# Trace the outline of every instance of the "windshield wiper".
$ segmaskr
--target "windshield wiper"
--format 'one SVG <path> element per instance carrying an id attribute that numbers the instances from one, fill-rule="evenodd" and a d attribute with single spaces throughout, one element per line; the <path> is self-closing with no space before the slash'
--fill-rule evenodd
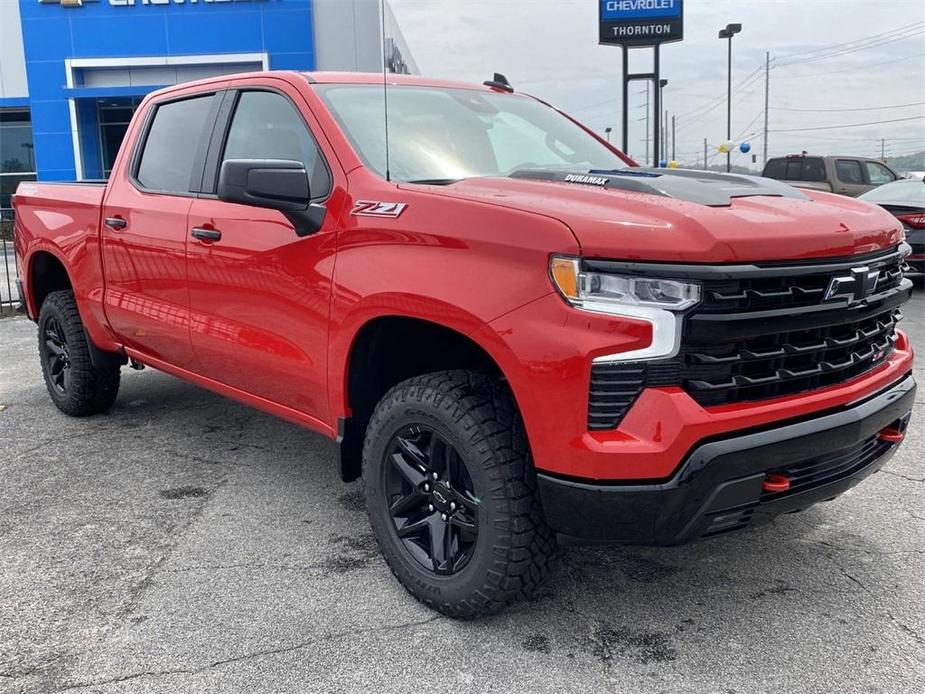
<path id="1" fill-rule="evenodd" d="M 420 179 L 407 181 L 406 183 L 428 185 L 448 185 L 459 181 L 461 179 L 455 178 L 433 178 L 431 179 Z"/>

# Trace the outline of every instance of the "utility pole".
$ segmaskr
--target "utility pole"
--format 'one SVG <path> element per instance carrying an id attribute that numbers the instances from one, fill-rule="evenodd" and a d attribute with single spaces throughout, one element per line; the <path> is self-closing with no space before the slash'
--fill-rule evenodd
<path id="1" fill-rule="evenodd" d="M 671 138 L 672 142 L 671 153 L 671 159 L 676 161 L 676 130 L 675 115 L 672 115 L 671 120 Z"/>
<path id="2" fill-rule="evenodd" d="M 704 138 L 704 142 L 703 144 L 704 150 L 703 165 L 703 169 L 706 171 L 707 167 L 708 145 L 707 138 Z"/>
<path id="3" fill-rule="evenodd" d="M 881 161 L 885 161 L 885 138 L 881 138 Z"/>
<path id="4" fill-rule="evenodd" d="M 769 78 L 770 54 L 768 50 L 766 53 L 765 80 L 765 95 L 764 118 L 763 145 L 763 165 L 766 166 L 768 157 L 768 125 L 769 103 Z"/>

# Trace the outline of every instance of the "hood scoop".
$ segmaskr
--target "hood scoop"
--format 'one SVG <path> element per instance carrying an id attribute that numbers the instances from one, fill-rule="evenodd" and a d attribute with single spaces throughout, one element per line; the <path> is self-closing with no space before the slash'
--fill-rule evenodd
<path id="1" fill-rule="evenodd" d="M 677 169 L 628 168 L 611 170 L 593 170 L 589 172 L 570 172 L 535 169 L 526 169 L 513 172 L 510 178 L 558 182 L 657 195 L 713 207 L 730 206 L 733 198 L 756 196 L 771 196 L 810 200 L 804 193 L 786 183 L 762 177 L 695 170 Z"/>

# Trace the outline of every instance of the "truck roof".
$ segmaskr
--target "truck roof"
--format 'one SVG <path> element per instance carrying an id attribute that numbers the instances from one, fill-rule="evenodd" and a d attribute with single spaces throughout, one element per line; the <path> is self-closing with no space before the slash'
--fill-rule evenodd
<path id="1" fill-rule="evenodd" d="M 169 86 L 153 92 L 148 96 L 159 96 L 182 88 L 226 82 L 247 78 L 273 76 L 297 76 L 311 83 L 324 84 L 383 84 L 383 73 L 353 72 L 301 72 L 282 70 L 272 70 L 270 71 L 257 71 L 220 75 Z M 495 91 L 491 87 L 480 84 L 401 74 L 387 73 L 387 82 L 391 85 L 411 85 L 440 88 L 456 88 L 485 91 Z"/>

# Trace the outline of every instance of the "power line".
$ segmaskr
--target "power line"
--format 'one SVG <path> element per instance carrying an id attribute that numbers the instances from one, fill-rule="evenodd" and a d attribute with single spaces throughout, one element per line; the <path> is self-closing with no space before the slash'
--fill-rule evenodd
<path id="1" fill-rule="evenodd" d="M 782 63 L 781 66 L 797 64 L 803 65 L 826 60 L 861 51 L 879 47 L 917 36 L 921 34 L 925 33 L 925 28 L 903 36 L 899 36 L 855 48 L 838 51 L 812 58 L 795 60 L 794 61 Z"/>
<path id="2" fill-rule="evenodd" d="M 684 123 L 678 125 L 678 131 L 688 129 L 695 124 L 699 122 L 717 108 L 726 102 L 724 97 L 705 111 L 697 115 L 689 117 Z M 737 94 L 733 104 L 738 104 L 745 100 L 751 94 L 751 90 L 760 83 L 760 78 L 756 77 L 745 89 L 740 89 Z"/>
<path id="3" fill-rule="evenodd" d="M 912 37 L 925 31 L 925 21 L 920 21 L 884 32 L 846 42 L 838 43 L 809 50 L 785 55 L 781 57 L 785 64 L 808 63 L 871 48 Z"/>
<path id="4" fill-rule="evenodd" d="M 842 74 L 846 72 L 854 72 L 858 70 L 857 66 L 843 69 L 816 73 L 797 75 L 778 75 L 777 79 L 798 79 L 807 78 L 837 74 Z M 911 55 L 893 58 L 889 60 L 871 64 L 864 64 L 863 69 L 867 69 L 889 64 L 896 65 L 902 62 L 902 61 L 925 56 L 925 52 Z M 798 63 L 792 63 L 789 65 L 800 64 Z"/>
<path id="5" fill-rule="evenodd" d="M 693 118 L 695 114 L 701 111 L 708 112 L 725 102 L 726 96 L 727 95 L 723 94 L 718 97 L 714 97 L 711 101 L 694 108 L 689 111 L 677 114 L 679 121 Z M 734 88 L 735 93 L 740 93 L 748 82 L 760 74 L 765 65 L 759 65 Z"/>
<path id="6" fill-rule="evenodd" d="M 820 126 L 816 127 L 772 130 L 770 132 L 780 133 L 812 131 L 848 128 L 899 122 L 923 119 L 925 116 L 915 116 L 910 117 L 861 123 L 848 124 L 829 126 Z"/>
<path id="7" fill-rule="evenodd" d="M 769 107 L 773 110 L 791 111 L 800 112 L 849 112 L 860 111 L 885 110 L 925 105 L 925 102 L 915 102 L 911 103 L 885 106 L 880 106 L 853 108 L 844 107 L 840 108 L 812 109 L 781 107 Z"/>
<path id="8" fill-rule="evenodd" d="M 898 27 L 873 35 L 845 42 L 833 44 L 804 51 L 799 51 L 784 55 L 783 58 L 790 58 L 801 55 L 805 55 L 832 50 L 833 49 L 850 45 L 903 31 L 923 25 L 925 25 L 925 21 L 920 21 Z"/>

